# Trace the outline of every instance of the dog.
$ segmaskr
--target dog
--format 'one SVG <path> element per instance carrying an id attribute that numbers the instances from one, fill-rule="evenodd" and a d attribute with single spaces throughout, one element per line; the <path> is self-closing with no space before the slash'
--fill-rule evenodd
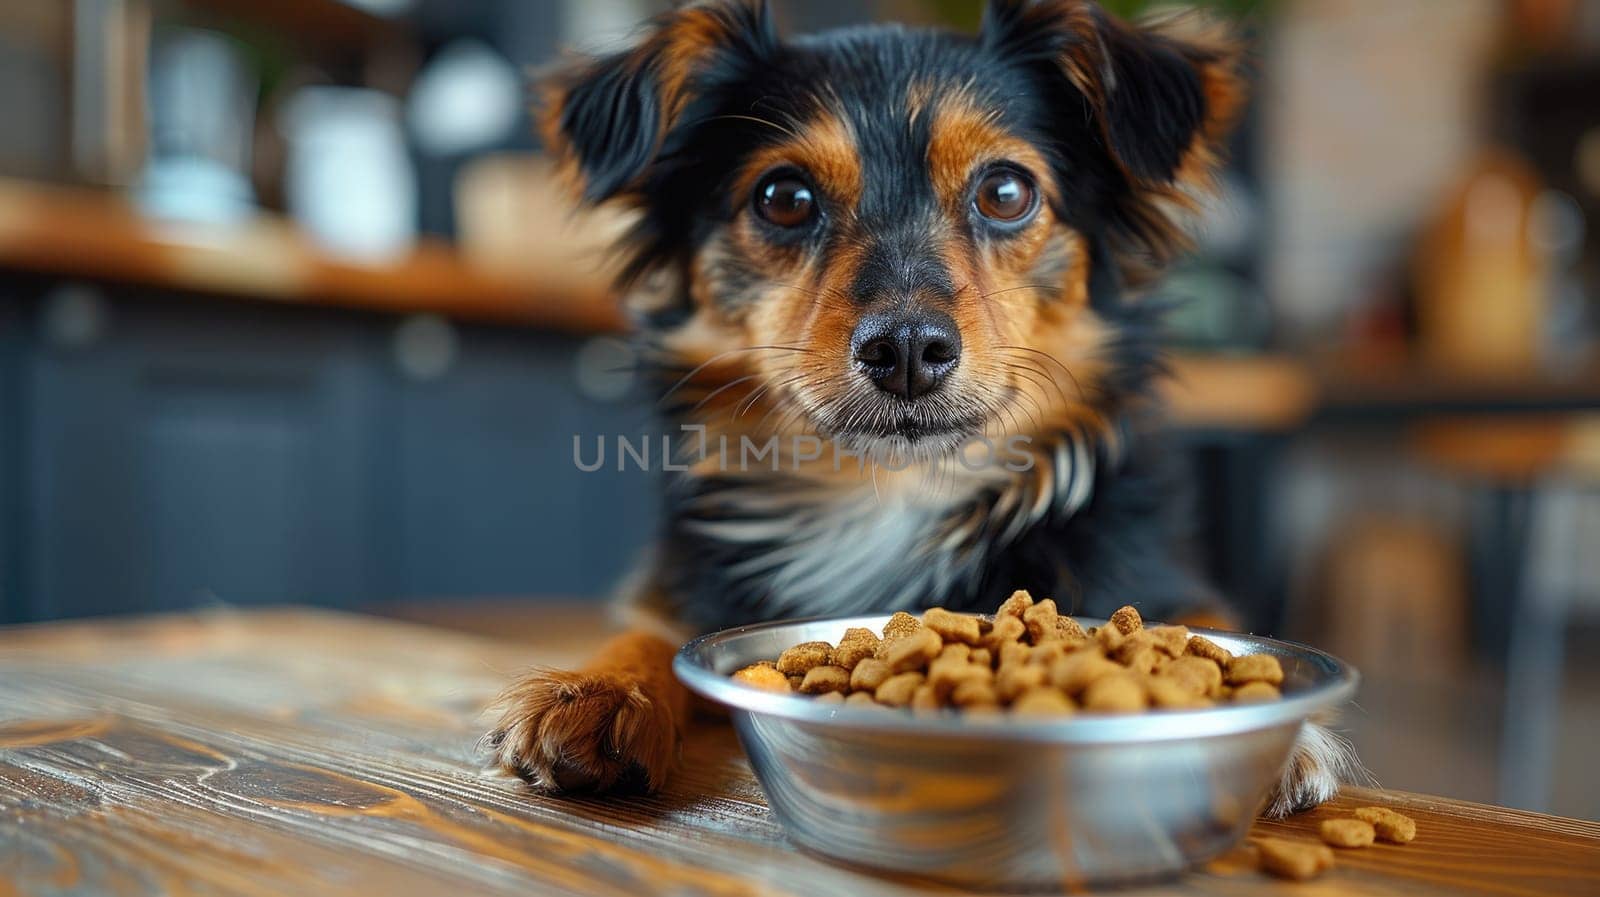
<path id="1" fill-rule="evenodd" d="M 1228 619 L 1211 592 L 1179 561 L 1171 518 L 1176 484 L 1160 442 L 1152 387 L 1161 372 L 1160 306 L 1137 291 L 1184 247 L 1184 216 L 1212 180 L 1245 94 L 1243 52 L 1228 31 L 1193 16 L 1131 26 L 1084 0 L 990 0 L 976 36 L 885 24 L 782 39 L 763 1 L 709 0 L 665 12 L 625 51 L 570 62 L 543 83 L 542 137 L 587 202 L 631 205 L 638 221 L 621 246 L 645 363 L 666 421 L 700 443 L 665 474 L 663 531 L 624 599 L 636 623 L 577 671 L 535 670 L 508 688 L 485 744 L 493 765 L 548 793 L 660 788 L 672 768 L 691 703 L 669 668 L 675 650 L 688 635 L 762 620 L 928 608 L 987 612 L 1018 587 L 1093 616 L 1132 602 L 1149 618 L 1200 624 Z M 1353 760 L 1342 740 L 1308 723 L 1267 811 L 1277 816 L 1330 799 Z"/>

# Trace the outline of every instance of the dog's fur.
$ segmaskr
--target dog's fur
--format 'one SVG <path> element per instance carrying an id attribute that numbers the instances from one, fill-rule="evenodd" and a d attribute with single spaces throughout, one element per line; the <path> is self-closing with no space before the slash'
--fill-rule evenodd
<path id="1" fill-rule="evenodd" d="M 688 705 L 666 667 L 676 636 L 761 620 L 935 607 L 986 612 L 1017 587 L 1093 616 L 1130 602 L 1154 620 L 1218 611 L 1206 589 L 1174 559 L 1169 485 L 1147 403 L 1160 368 L 1156 307 L 1130 292 L 1184 247 L 1179 216 L 1208 184 L 1243 97 L 1240 52 L 1225 32 L 1190 17 L 1131 27 L 1083 0 L 991 0 L 978 36 L 877 25 L 782 41 L 763 3 L 721 0 L 682 7 L 657 19 L 630 50 L 573 63 L 546 82 L 543 137 L 589 201 L 630 203 L 641 217 L 624 247 L 648 365 L 667 420 L 694 433 L 681 467 L 666 474 L 664 531 L 629 601 L 649 619 L 670 623 L 670 634 L 627 633 L 578 673 L 535 672 L 508 691 L 490 744 L 496 764 L 549 791 L 661 785 Z M 958 357 L 930 393 L 897 395 L 880 388 L 857 335 L 872 315 L 922 316 L 955 329 Z M 1311 726 L 1271 808 L 1278 814 L 1331 797 L 1347 752 L 1322 729 Z M 1037 200 L 1013 222 L 994 218 L 977 199 L 992 175 L 1020 181 Z M 766 192 L 799 183 L 811 202 L 798 225 L 762 211 Z M 972 464 L 956 447 L 979 436 L 1012 452 L 1016 464 Z M 748 456 L 777 435 L 775 455 Z"/>

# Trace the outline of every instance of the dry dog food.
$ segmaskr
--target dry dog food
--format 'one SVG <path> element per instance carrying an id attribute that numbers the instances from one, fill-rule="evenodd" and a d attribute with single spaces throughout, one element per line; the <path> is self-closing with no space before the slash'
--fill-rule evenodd
<path id="1" fill-rule="evenodd" d="M 1256 841 L 1260 865 L 1263 870 L 1278 877 L 1300 881 L 1315 878 L 1333 866 L 1334 862 L 1333 852 L 1324 844 L 1265 837 Z"/>
<path id="2" fill-rule="evenodd" d="M 1370 846 L 1375 841 L 1375 831 L 1373 825 L 1366 821 L 1356 818 L 1349 819 L 1334 819 L 1324 820 L 1320 826 L 1320 836 L 1325 843 L 1331 846 L 1345 848 L 1358 848 Z"/>
<path id="3" fill-rule="evenodd" d="M 1334 865 L 1334 855 L 1329 846 L 1350 849 L 1370 847 L 1376 838 L 1402 845 L 1415 838 L 1416 828 L 1414 820 L 1390 809 L 1379 807 L 1363 807 L 1354 811 L 1353 818 L 1326 819 L 1320 823 L 1319 833 L 1324 845 L 1277 838 L 1260 838 L 1256 842 L 1260 868 L 1267 873 L 1284 878 L 1301 881 L 1317 877 Z"/>
<path id="4" fill-rule="evenodd" d="M 1256 841 L 1259 864 L 1262 870 L 1278 877 L 1302 881 L 1317 877 L 1334 865 L 1334 855 L 1329 846 L 1350 849 L 1369 847 L 1378 839 L 1404 845 L 1416 836 L 1416 822 L 1402 814 L 1383 807 L 1363 807 L 1354 811 L 1353 818 L 1326 819 L 1320 823 L 1319 833 L 1324 845 L 1278 838 L 1261 838 Z"/>
<path id="5" fill-rule="evenodd" d="M 837 645 L 817 640 L 786 649 L 776 660 L 754 664 L 733 674 L 733 679 L 758 688 L 795 692 L 853 706 L 908 707 L 919 712 L 952 708 L 977 713 L 1004 710 L 1027 716 L 1065 716 L 1076 712 L 1131 713 L 1154 709 L 1188 709 L 1280 699 L 1284 671 L 1272 655 L 1235 655 L 1182 626 L 1146 626 L 1135 607 L 1119 608 L 1104 626 L 1086 630 L 1048 599 L 1038 601 L 1020 589 L 1001 605 L 991 620 L 934 607 L 918 618 L 905 612 L 895 613 L 878 634 L 863 628 L 849 628 Z"/>
<path id="6" fill-rule="evenodd" d="M 1406 844 L 1413 840 L 1417 833 L 1415 821 L 1404 815 L 1384 807 L 1364 807 L 1353 811 L 1356 819 L 1369 823 L 1374 830 L 1377 839 L 1396 844 Z"/>
<path id="7" fill-rule="evenodd" d="M 762 662 L 744 668 L 735 673 L 733 679 L 744 684 L 770 691 L 787 692 L 792 689 L 789 680 L 772 662 Z"/>

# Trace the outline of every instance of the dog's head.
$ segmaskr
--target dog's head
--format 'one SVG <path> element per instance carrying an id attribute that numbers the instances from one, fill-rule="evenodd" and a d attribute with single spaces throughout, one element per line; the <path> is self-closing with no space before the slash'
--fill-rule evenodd
<path id="1" fill-rule="evenodd" d="M 932 444 L 1104 415 L 1117 396 L 1119 272 L 1163 262 L 1182 242 L 1170 214 L 1210 175 L 1241 96 L 1238 55 L 1225 39 L 1118 22 L 1084 0 L 992 0 L 978 36 L 886 26 L 851 29 L 784 41 L 762 3 L 723 0 L 686 6 L 658 18 L 631 49 L 572 65 L 547 81 L 543 136 L 591 201 L 624 200 L 640 209 L 629 274 L 656 282 L 652 329 L 667 365 L 694 374 L 680 394 L 705 419 L 734 429 L 807 430 L 834 437 L 895 437 Z"/>

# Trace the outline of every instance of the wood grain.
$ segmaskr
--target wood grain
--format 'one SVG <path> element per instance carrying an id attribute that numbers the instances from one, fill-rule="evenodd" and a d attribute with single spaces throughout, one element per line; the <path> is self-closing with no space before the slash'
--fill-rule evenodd
<path id="1" fill-rule="evenodd" d="M 862 874 L 801 853 L 786 843 L 727 727 L 707 723 L 690 731 L 682 771 L 664 793 L 643 799 L 555 799 L 531 796 L 517 783 L 483 776 L 472 748 L 483 724 L 478 711 L 515 670 L 532 663 L 571 664 L 585 647 L 553 630 L 527 648 L 417 625 L 311 611 L 285 610 L 0 629 L 0 894 L 527 894 L 821 895 L 887 897 L 925 892 L 927 885 Z M 1259 876 L 1245 847 L 1172 885 L 1120 893 L 1161 895 L 1380 894 L 1595 894 L 1600 883 L 1600 825 L 1411 795 L 1354 791 L 1330 807 L 1258 831 L 1306 838 L 1323 817 L 1369 803 L 1397 807 L 1419 820 L 1418 842 L 1339 854 L 1339 867 L 1318 882 L 1291 886 Z"/>

